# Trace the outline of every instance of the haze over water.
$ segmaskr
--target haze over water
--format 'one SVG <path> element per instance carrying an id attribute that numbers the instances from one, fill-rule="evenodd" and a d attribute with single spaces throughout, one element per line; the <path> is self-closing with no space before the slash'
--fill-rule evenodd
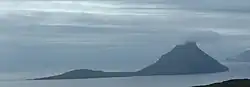
<path id="1" fill-rule="evenodd" d="M 189 75 L 183 75 L 155 76 L 135 77 L 115 78 L 96 79 L 92 79 L 64 80 L 60 80 L 30 81 L 19 80 L 15 81 L 1 81 L 0 84 L 1 87 L 80 87 L 84 86 L 97 87 L 144 87 L 188 87 L 196 85 L 208 84 L 212 83 L 226 80 L 234 78 L 250 78 L 250 68 L 249 70 L 250 64 L 248 63 L 237 63 L 231 62 L 225 64 L 230 67 L 230 71 L 228 72 L 209 74 Z"/>
<path id="2" fill-rule="evenodd" d="M 243 51 L 250 48 L 250 13 L 250 0 L 155 0 L 83 0 L 64 0 L 60 1 L 42 0 L 0 0 L 0 77 L 2 80 L 11 79 L 20 79 L 37 77 L 57 74 L 74 69 L 95 69 L 109 71 L 135 71 L 153 63 L 163 54 L 171 50 L 176 44 L 180 44 L 188 40 L 198 41 L 199 47 L 217 60 L 223 60 L 228 57 L 234 56 Z M 148 87 L 157 86 L 162 87 L 167 86 L 178 87 L 189 86 L 195 84 L 204 84 L 221 80 L 228 79 L 232 77 L 248 77 L 249 70 L 248 64 L 228 64 L 234 67 L 233 71 L 224 73 L 201 75 L 175 76 L 136 77 L 126 78 L 78 80 L 42 81 L 0 81 L 0 87 L 47 87 L 67 87 L 70 85 L 77 87 L 87 86 L 94 87 L 118 87 L 114 85 L 121 87 Z"/>

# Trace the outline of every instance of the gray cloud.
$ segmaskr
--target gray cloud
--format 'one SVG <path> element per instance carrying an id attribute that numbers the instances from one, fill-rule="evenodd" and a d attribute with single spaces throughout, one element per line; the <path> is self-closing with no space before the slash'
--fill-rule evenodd
<path id="1" fill-rule="evenodd" d="M 218 33 L 211 31 L 205 31 L 201 32 L 197 32 L 191 33 L 191 34 L 187 36 L 185 40 L 189 41 L 193 41 L 201 43 L 209 43 L 219 41 L 222 36 Z"/>

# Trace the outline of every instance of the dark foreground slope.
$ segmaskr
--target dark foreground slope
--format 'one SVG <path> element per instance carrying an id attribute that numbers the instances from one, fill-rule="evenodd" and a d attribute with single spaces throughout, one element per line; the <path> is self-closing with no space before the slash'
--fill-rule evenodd
<path id="1" fill-rule="evenodd" d="M 193 86 L 196 87 L 250 87 L 250 80 L 248 79 L 234 79 L 236 80 L 223 81 L 225 82 L 217 83 L 213 84 L 204 86 Z"/>
<path id="2" fill-rule="evenodd" d="M 168 53 L 164 55 L 155 63 L 139 71 L 135 72 L 111 72 L 95 71 L 86 69 L 74 70 L 60 75 L 42 78 L 34 79 L 36 80 L 40 80 L 61 79 L 78 79 L 97 78 L 118 77 L 142 76 L 163 75 L 176 75 L 191 74 L 195 74 L 212 73 L 228 71 L 228 68 L 217 61 L 204 52 L 200 49 L 198 47 L 195 42 L 189 42 L 183 45 L 177 45 L 173 50 Z"/>

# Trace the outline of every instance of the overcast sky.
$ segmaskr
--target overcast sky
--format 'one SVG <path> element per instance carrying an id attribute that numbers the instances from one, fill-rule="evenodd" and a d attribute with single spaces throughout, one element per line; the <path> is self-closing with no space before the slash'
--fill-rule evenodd
<path id="1" fill-rule="evenodd" d="M 176 44 L 180 44 L 188 40 L 193 40 L 198 41 L 199 47 L 212 56 L 217 59 L 223 59 L 232 56 L 249 48 L 250 46 L 250 0 L 116 0 L 112 1 L 96 0 L 86 0 L 82 1 L 78 0 L 70 1 L 52 1 L 46 0 L 42 1 L 28 0 L 0 0 L 0 72 L 28 72 L 48 70 L 65 70 L 77 68 L 86 68 L 106 70 L 135 70 L 143 67 L 153 62 L 163 54 L 171 50 Z"/>

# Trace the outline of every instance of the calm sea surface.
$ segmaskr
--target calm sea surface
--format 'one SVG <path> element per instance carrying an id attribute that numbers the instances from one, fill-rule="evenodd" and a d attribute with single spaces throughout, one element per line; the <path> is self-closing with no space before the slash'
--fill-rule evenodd
<path id="1" fill-rule="evenodd" d="M 117 78 L 99 79 L 95 79 L 75 80 L 62 80 L 42 81 L 0 81 L 0 87 L 188 87 L 196 85 L 207 84 L 209 84 L 215 82 L 226 80 L 233 78 L 250 78 L 250 64 L 248 63 L 225 63 L 227 66 L 231 68 L 231 71 L 227 72 L 212 74 L 189 75 L 184 75 L 164 76 L 153 76 L 139 77 Z"/>

